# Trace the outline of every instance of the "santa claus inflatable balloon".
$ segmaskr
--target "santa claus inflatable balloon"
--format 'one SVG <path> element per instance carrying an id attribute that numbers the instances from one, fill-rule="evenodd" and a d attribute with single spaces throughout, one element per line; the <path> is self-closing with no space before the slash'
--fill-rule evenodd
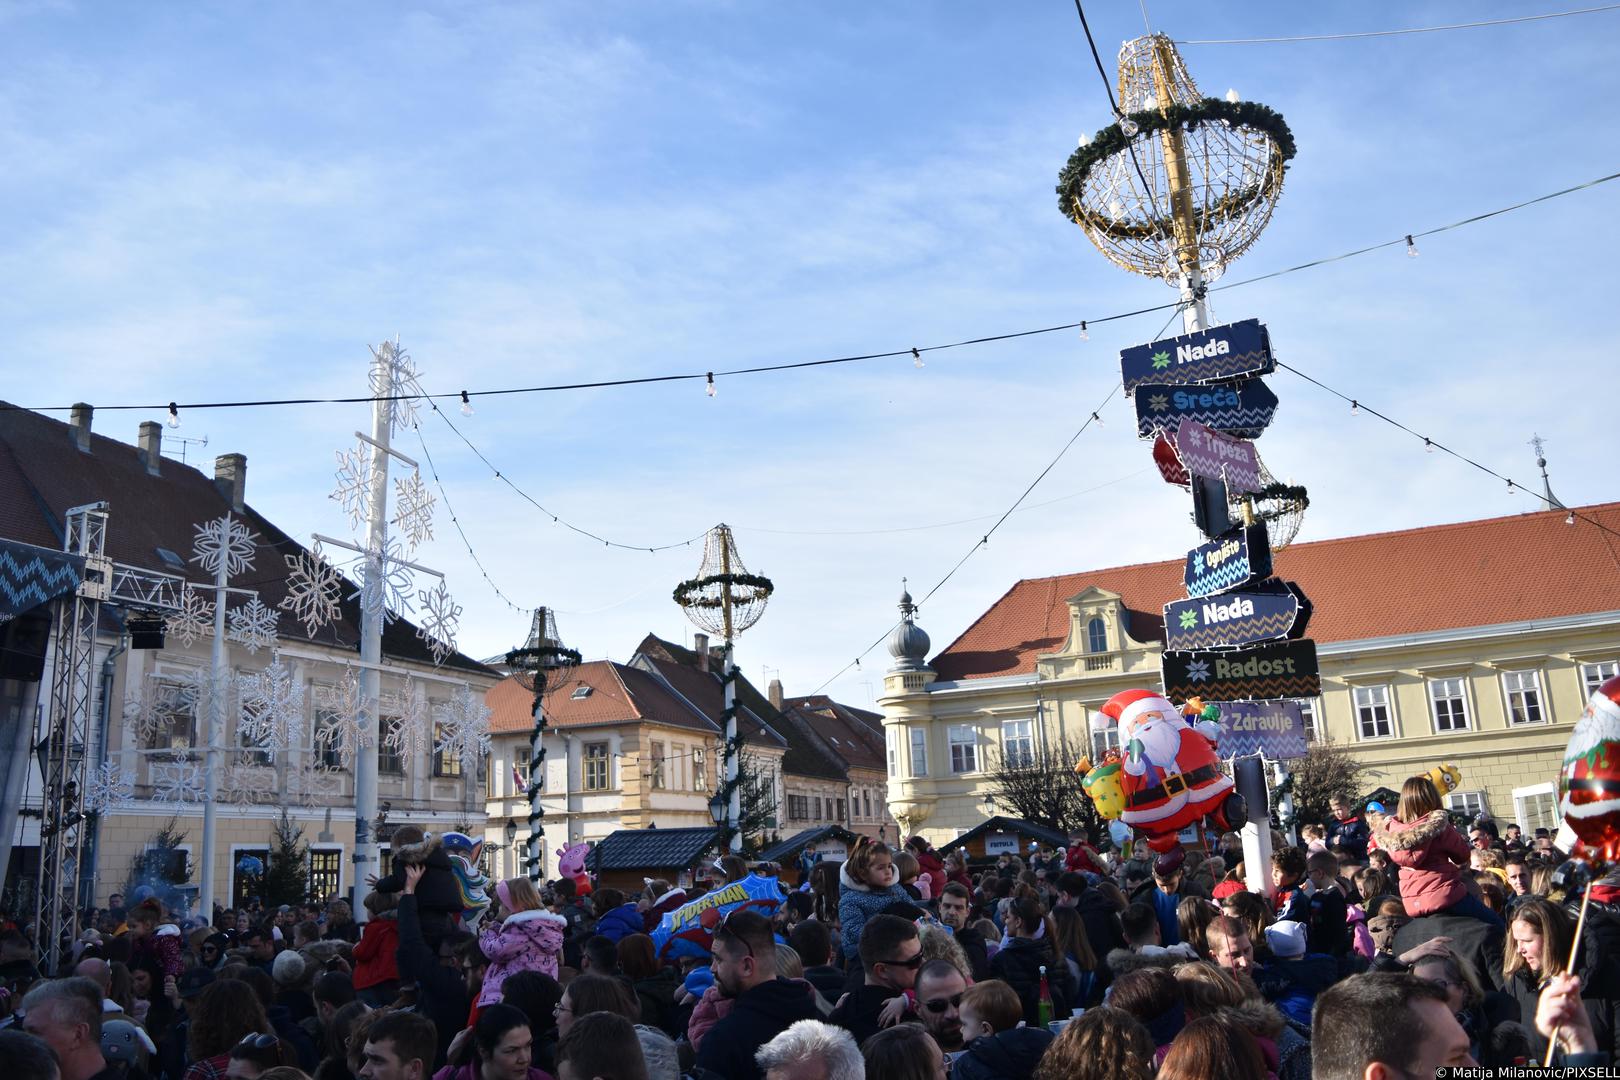
<path id="1" fill-rule="evenodd" d="M 1234 790 L 1233 780 L 1224 773 L 1215 747 L 1220 725 L 1209 719 L 1199 719 L 1196 726 L 1189 725 L 1182 711 L 1157 692 L 1138 689 L 1117 693 L 1099 711 L 1118 723 L 1122 763 L 1119 777 L 1125 805 L 1119 819 L 1145 837 L 1153 851 L 1164 852 L 1177 848 L 1179 831 L 1206 818 L 1210 827 L 1222 833 L 1243 827 L 1247 820 L 1246 802 Z M 1201 703 L 1196 703 L 1195 718 L 1204 711 Z"/>
<path id="2" fill-rule="evenodd" d="M 1561 814 L 1583 843 L 1608 861 L 1620 856 L 1620 676 L 1604 681 L 1592 695 L 1585 711 L 1576 723 L 1565 752 L 1559 783 Z"/>

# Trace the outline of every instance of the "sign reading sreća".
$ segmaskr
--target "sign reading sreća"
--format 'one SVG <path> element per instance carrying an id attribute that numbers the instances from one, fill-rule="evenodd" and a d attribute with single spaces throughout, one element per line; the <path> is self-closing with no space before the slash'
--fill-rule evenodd
<path id="1" fill-rule="evenodd" d="M 1286 760 L 1306 756 L 1307 740 L 1302 712 L 1298 702 L 1289 700 L 1259 700 L 1217 703 L 1221 713 L 1220 721 L 1219 754 L 1224 758 L 1258 753 L 1271 760 Z"/>
<path id="2" fill-rule="evenodd" d="M 1253 586 L 1195 599 L 1173 601 L 1163 607 L 1166 648 L 1177 651 L 1249 644 L 1276 638 L 1303 636 L 1311 610 L 1309 602 L 1294 583 L 1271 580 Z"/>
<path id="3" fill-rule="evenodd" d="M 1314 640 L 1302 639 L 1295 641 L 1272 642 L 1229 650 L 1165 651 L 1161 662 L 1165 694 L 1173 700 L 1185 700 L 1194 696 L 1219 702 L 1269 698 L 1314 697 L 1320 695 L 1320 679 Z"/>
<path id="4" fill-rule="evenodd" d="M 1268 333 L 1258 320 L 1251 319 L 1121 350 L 1121 368 L 1125 392 L 1131 393 L 1142 383 L 1179 384 L 1208 382 L 1270 372 L 1275 368 Z"/>
<path id="5" fill-rule="evenodd" d="M 1140 438 L 1153 438 L 1157 432 L 1175 431 L 1183 418 L 1197 421 L 1214 430 L 1239 438 L 1257 439 L 1271 423 L 1279 401 L 1262 379 L 1248 379 L 1231 384 L 1204 385 L 1147 383 L 1137 387 L 1134 398 Z"/>
<path id="6" fill-rule="evenodd" d="M 1188 552 L 1184 573 L 1184 584 L 1190 598 L 1198 598 L 1235 589 L 1270 576 L 1272 562 L 1268 536 L 1263 521 L 1231 530 Z"/>
<path id="7" fill-rule="evenodd" d="M 1224 479 L 1230 491 L 1252 493 L 1262 490 L 1258 457 L 1252 444 L 1225 435 L 1187 417 L 1182 417 L 1176 430 L 1175 445 L 1183 464 L 1190 473 L 1199 476 Z"/>

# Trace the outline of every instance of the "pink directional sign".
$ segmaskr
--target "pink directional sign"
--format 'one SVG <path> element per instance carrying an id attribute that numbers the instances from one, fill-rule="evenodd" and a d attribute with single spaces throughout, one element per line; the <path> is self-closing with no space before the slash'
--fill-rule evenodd
<path id="1" fill-rule="evenodd" d="M 1183 417 L 1176 431 L 1175 445 L 1182 462 L 1190 473 L 1209 478 L 1224 478 L 1229 489 L 1241 493 L 1253 493 L 1262 490 L 1258 459 L 1252 444 L 1220 433 L 1199 422 Z"/>

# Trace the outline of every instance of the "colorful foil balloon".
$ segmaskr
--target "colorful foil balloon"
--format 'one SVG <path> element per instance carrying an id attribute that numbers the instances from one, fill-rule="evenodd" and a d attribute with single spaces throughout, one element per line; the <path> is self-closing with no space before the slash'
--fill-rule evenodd
<path id="1" fill-rule="evenodd" d="M 1581 842 L 1609 861 L 1620 855 L 1620 676 L 1603 682 L 1592 695 L 1567 744 L 1559 780 L 1560 811 Z"/>
<path id="2" fill-rule="evenodd" d="M 665 914 L 651 934 L 657 957 L 664 960 L 688 956 L 706 958 L 711 955 L 714 929 L 732 912 L 746 907 L 768 918 L 774 914 L 783 897 L 776 878 L 751 874 L 740 880 L 726 884 Z"/>
<path id="3" fill-rule="evenodd" d="M 1125 808 L 1125 798 L 1120 778 L 1121 766 L 1117 750 L 1111 750 L 1105 756 L 1103 762 L 1087 772 L 1082 781 L 1082 788 L 1092 801 L 1099 816 L 1105 820 L 1119 819 Z"/>

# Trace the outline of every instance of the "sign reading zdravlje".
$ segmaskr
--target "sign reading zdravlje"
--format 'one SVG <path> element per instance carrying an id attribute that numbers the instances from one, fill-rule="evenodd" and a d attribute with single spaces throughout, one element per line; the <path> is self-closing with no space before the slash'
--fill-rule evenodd
<path id="1" fill-rule="evenodd" d="M 1286 699 L 1221 703 L 1219 750 L 1222 757 L 1244 756 L 1259 753 L 1272 760 L 1284 760 L 1306 756 L 1307 742 L 1302 712 L 1297 702 Z"/>
<path id="2" fill-rule="evenodd" d="M 1270 372 L 1275 366 L 1266 329 L 1256 320 L 1250 319 L 1122 350 L 1121 361 L 1124 389 L 1129 394 L 1141 383 L 1199 383 Z"/>
<path id="3" fill-rule="evenodd" d="M 1200 598 L 1174 601 L 1164 606 L 1164 624 L 1167 649 L 1179 651 L 1248 644 L 1275 638 L 1302 636 L 1312 608 L 1295 585 L 1273 580 L 1251 587 Z"/>
<path id="4" fill-rule="evenodd" d="M 1184 584 L 1190 598 L 1197 598 L 1227 591 L 1267 577 L 1271 574 L 1271 554 L 1267 532 L 1263 521 L 1256 524 L 1231 530 L 1188 552 L 1184 573 Z"/>
<path id="5" fill-rule="evenodd" d="M 1183 417 L 1197 421 L 1213 429 L 1238 438 L 1258 438 L 1270 424 L 1279 401 L 1261 379 L 1246 379 L 1233 384 L 1211 385 L 1144 383 L 1135 389 L 1135 402 L 1139 437 L 1151 438 L 1160 431 L 1175 431 Z"/>
<path id="6" fill-rule="evenodd" d="M 1306 640 L 1271 642 L 1237 649 L 1216 651 L 1166 651 L 1161 659 L 1165 693 L 1173 700 L 1184 700 L 1196 696 L 1219 702 L 1255 699 L 1312 697 L 1320 695 L 1320 680 L 1314 641 Z"/>

